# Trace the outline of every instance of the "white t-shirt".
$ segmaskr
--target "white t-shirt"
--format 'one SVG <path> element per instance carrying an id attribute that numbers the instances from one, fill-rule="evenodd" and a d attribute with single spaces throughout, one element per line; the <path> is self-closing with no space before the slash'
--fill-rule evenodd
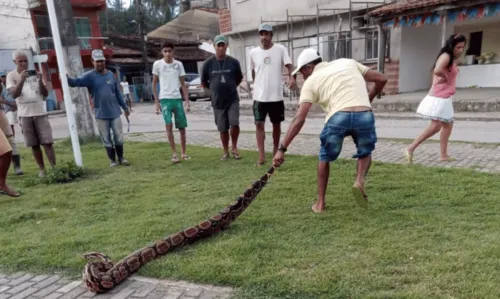
<path id="1" fill-rule="evenodd" d="M 181 99 L 182 97 L 180 91 L 180 81 L 179 77 L 185 76 L 185 71 L 183 65 L 180 61 L 175 60 L 171 63 L 166 63 L 164 59 L 156 61 L 153 65 L 153 74 L 158 76 L 160 85 L 159 99 Z"/>
<path id="2" fill-rule="evenodd" d="M 126 95 L 130 94 L 130 91 L 128 82 L 124 81 L 126 82 L 122 82 L 120 83 L 123 89 L 123 94 Z"/>
<path id="3" fill-rule="evenodd" d="M 262 49 L 261 47 L 253 48 L 250 53 L 251 68 L 255 71 L 254 91 L 253 98 L 255 101 L 264 102 L 276 102 L 283 101 L 283 65 L 292 64 L 292 62 L 284 45 L 274 44 L 271 48 L 267 50 Z"/>
<path id="4" fill-rule="evenodd" d="M 21 94 L 18 98 L 15 98 L 18 109 L 18 117 L 29 117 L 45 115 L 47 114 L 44 107 L 46 104 L 44 100 L 44 96 L 40 93 L 39 82 L 38 76 L 28 76 L 25 80 Z M 16 71 L 18 70 L 14 70 L 9 72 L 6 79 L 6 88 L 9 89 L 16 86 L 21 80 L 21 74 Z"/>

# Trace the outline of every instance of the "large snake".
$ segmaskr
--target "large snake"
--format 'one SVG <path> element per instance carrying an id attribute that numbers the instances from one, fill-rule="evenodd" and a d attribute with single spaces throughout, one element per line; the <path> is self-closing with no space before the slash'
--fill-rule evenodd
<path id="1" fill-rule="evenodd" d="M 83 271 L 83 279 L 88 289 L 93 292 L 98 293 L 103 293 L 112 289 L 146 264 L 159 257 L 167 254 L 187 244 L 190 244 L 203 238 L 211 236 L 226 228 L 247 208 L 260 192 L 276 169 L 273 165 L 259 180 L 255 182 L 242 193 L 233 203 L 226 207 L 218 214 L 198 224 L 171 235 L 153 244 L 147 246 L 127 256 L 115 264 L 104 254 L 97 252 L 92 252 L 84 255 L 85 259 L 89 260 Z"/>

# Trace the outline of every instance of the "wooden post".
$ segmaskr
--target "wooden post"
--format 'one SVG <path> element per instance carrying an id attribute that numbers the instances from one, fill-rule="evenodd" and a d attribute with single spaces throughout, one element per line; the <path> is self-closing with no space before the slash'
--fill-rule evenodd
<path id="1" fill-rule="evenodd" d="M 76 35 L 76 28 L 73 16 L 71 2 L 67 0 L 54 0 L 54 3 L 57 8 L 57 21 L 60 34 L 67 74 L 72 77 L 79 76 L 83 73 L 83 65 L 80 50 L 80 42 Z M 93 117 L 87 96 L 86 89 L 80 88 L 70 88 L 71 99 L 74 106 L 76 124 L 79 137 L 86 139 L 91 138 L 96 136 Z M 61 78 L 61 80 L 66 80 L 66 78 Z"/>

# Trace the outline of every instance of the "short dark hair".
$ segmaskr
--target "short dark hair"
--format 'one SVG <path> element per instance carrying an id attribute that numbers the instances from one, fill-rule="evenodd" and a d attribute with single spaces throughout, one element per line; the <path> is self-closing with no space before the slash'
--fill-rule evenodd
<path id="1" fill-rule="evenodd" d="M 320 58 L 322 57 L 318 58 L 315 60 L 311 62 L 311 64 L 316 65 L 322 62 L 322 58 Z"/>
<path id="2" fill-rule="evenodd" d="M 161 46 L 161 50 L 163 50 L 165 48 L 171 48 L 173 51 L 175 48 L 175 47 L 173 43 L 169 41 L 166 41 L 162 42 Z"/>

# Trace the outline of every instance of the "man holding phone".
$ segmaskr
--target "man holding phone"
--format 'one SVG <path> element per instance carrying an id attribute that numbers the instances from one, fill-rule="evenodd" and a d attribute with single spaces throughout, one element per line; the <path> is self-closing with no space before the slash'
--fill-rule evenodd
<path id="1" fill-rule="evenodd" d="M 56 166 L 56 158 L 53 146 L 53 141 L 52 130 L 45 107 L 45 99 L 48 95 L 48 90 L 41 74 L 34 70 L 28 70 L 28 56 L 23 50 L 17 50 L 12 54 L 16 69 L 7 74 L 6 87 L 12 96 L 16 101 L 19 119 L 23 132 L 25 143 L 27 147 L 31 147 L 34 158 L 40 170 L 39 176 L 45 176 L 45 166 L 41 146 L 43 146 L 47 157 L 52 167 Z"/>

